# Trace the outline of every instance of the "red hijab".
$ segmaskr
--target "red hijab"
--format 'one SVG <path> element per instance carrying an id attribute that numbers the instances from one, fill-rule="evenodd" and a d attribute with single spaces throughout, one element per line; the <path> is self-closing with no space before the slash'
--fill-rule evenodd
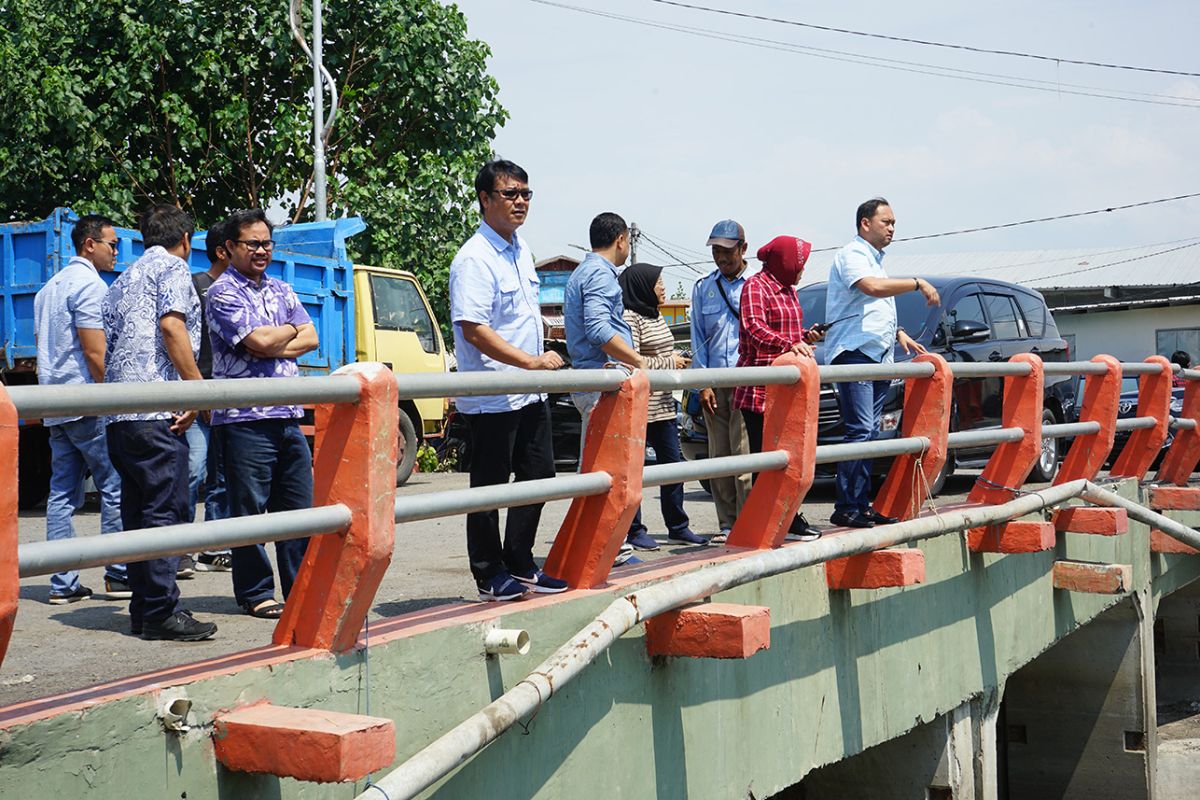
<path id="1" fill-rule="evenodd" d="M 811 243 L 791 236 L 777 236 L 757 251 L 757 256 L 763 266 L 764 270 L 786 286 L 793 286 L 797 284 L 811 250 Z"/>

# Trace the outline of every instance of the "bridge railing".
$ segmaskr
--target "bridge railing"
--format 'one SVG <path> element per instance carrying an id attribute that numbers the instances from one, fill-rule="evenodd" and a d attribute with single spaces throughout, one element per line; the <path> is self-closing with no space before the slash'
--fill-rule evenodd
<path id="1" fill-rule="evenodd" d="M 997 503 L 1018 494 L 1046 437 L 1075 437 L 1056 483 L 1095 477 L 1109 453 L 1117 430 L 1134 431 L 1112 472 L 1142 479 L 1161 446 L 1168 427 L 1172 366 L 1160 357 L 1125 365 L 1105 355 L 1088 362 L 1043 364 L 1035 355 L 1022 355 L 1007 363 L 951 364 L 932 354 L 899 365 L 821 365 L 787 354 L 770 367 L 668 371 L 600 370 L 394 375 L 381 365 L 353 365 L 327 377 L 97 385 L 0 387 L 0 484 L 12 487 L 0 493 L 0 657 L 5 651 L 17 609 L 18 577 L 315 535 L 273 638 L 274 642 L 343 650 L 353 646 L 391 556 L 395 523 L 571 498 L 573 502 L 544 567 L 578 589 L 603 585 L 645 487 L 755 472 L 759 476 L 729 539 L 730 547 L 777 548 L 812 483 L 816 464 L 888 456 L 896 459 L 876 502 L 880 512 L 906 520 L 918 515 L 930 498 L 930 486 L 953 448 L 998 445 L 968 499 L 976 503 Z M 16 530 L 16 418 L 295 404 L 317 403 L 313 509 L 19 545 Z M 603 391 L 590 419 L 578 475 L 397 498 L 394 483 L 399 398 L 566 391 Z M 643 467 L 647 409 L 650 391 L 765 384 L 768 395 L 762 453 Z M 901 436 L 892 440 L 818 446 L 816 441 L 820 384 L 883 379 L 906 380 Z M 954 379 L 1003 376 L 1006 384 L 1000 428 L 949 433 Z M 1183 371 L 1189 383 L 1177 435 L 1159 477 L 1185 484 L 1200 457 L 1195 420 L 1200 416 L 1200 371 Z M 1079 423 L 1042 425 L 1044 375 L 1086 375 L 1085 400 Z M 1136 419 L 1116 419 L 1121 375 L 1143 375 Z"/>

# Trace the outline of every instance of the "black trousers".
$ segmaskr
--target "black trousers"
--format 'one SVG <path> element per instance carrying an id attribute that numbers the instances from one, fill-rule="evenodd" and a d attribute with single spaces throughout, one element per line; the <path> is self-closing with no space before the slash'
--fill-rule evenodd
<path id="1" fill-rule="evenodd" d="M 507 483 L 513 474 L 520 481 L 548 478 L 555 475 L 549 409 L 545 402 L 536 402 L 514 411 L 495 413 L 465 414 L 471 437 L 470 485 L 474 487 Z M 484 581 L 502 572 L 528 574 L 537 568 L 531 552 L 543 504 L 509 508 L 504 539 L 501 544 L 498 510 L 467 514 L 467 545 L 471 571 L 477 581 Z"/>
<path id="2" fill-rule="evenodd" d="M 107 425 L 107 443 L 110 459 L 121 479 L 121 517 L 124 530 L 160 527 L 191 521 L 192 511 L 189 507 L 188 447 L 185 436 L 172 433 L 168 420 L 115 421 Z M 131 621 L 136 629 L 142 622 L 158 622 L 175 613 L 179 595 L 176 579 L 179 556 L 131 563 L 127 567 L 128 583 L 133 594 L 130 606 Z"/>
<path id="3" fill-rule="evenodd" d="M 764 414 L 744 409 L 740 409 L 743 418 L 751 453 L 761 453 L 763 449 Z M 801 529 L 807 525 L 806 518 L 799 511 L 788 529 L 792 532 L 801 532 Z M 752 482 L 757 476 L 757 472 L 751 475 Z"/>

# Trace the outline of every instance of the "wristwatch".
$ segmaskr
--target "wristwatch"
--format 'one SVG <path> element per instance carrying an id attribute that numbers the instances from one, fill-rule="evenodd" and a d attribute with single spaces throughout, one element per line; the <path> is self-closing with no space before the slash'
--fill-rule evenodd
<path id="1" fill-rule="evenodd" d="M 914 278 L 914 291 L 920 291 L 920 279 L 918 278 Z"/>

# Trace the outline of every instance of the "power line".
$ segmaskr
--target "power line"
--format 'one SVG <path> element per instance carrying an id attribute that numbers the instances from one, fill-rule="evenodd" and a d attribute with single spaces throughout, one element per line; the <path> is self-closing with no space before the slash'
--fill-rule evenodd
<path id="1" fill-rule="evenodd" d="M 1187 108 L 1200 108 L 1200 98 L 1149 93 L 1051 81 L 873 56 L 858 53 L 820 48 L 696 27 L 661 22 L 545 0 L 529 0 L 534 3 L 590 15 L 693 36 L 832 61 L 866 66 L 913 74 L 925 75 L 991 85 L 1005 86 L 1052 93 Z"/>
<path id="2" fill-rule="evenodd" d="M 1052 274 L 1037 277 L 1039 282 L 1045 280 L 1079 274 L 1147 259 L 1173 252 L 1200 246 L 1200 241 L 1190 243 L 1155 252 L 1120 260 Z"/>
<path id="3" fill-rule="evenodd" d="M 1003 50 L 890 35 L 817 24 L 702 6 L 670 0 L 650 0 L 659 4 L 723 15 L 763 21 L 828 32 L 940 48 L 1053 62 L 1057 64 L 1067 64 L 1130 71 L 1193 77 L 1200 77 L 1200 73 L 1194 72 L 1074 59 L 1008 50 Z"/>

